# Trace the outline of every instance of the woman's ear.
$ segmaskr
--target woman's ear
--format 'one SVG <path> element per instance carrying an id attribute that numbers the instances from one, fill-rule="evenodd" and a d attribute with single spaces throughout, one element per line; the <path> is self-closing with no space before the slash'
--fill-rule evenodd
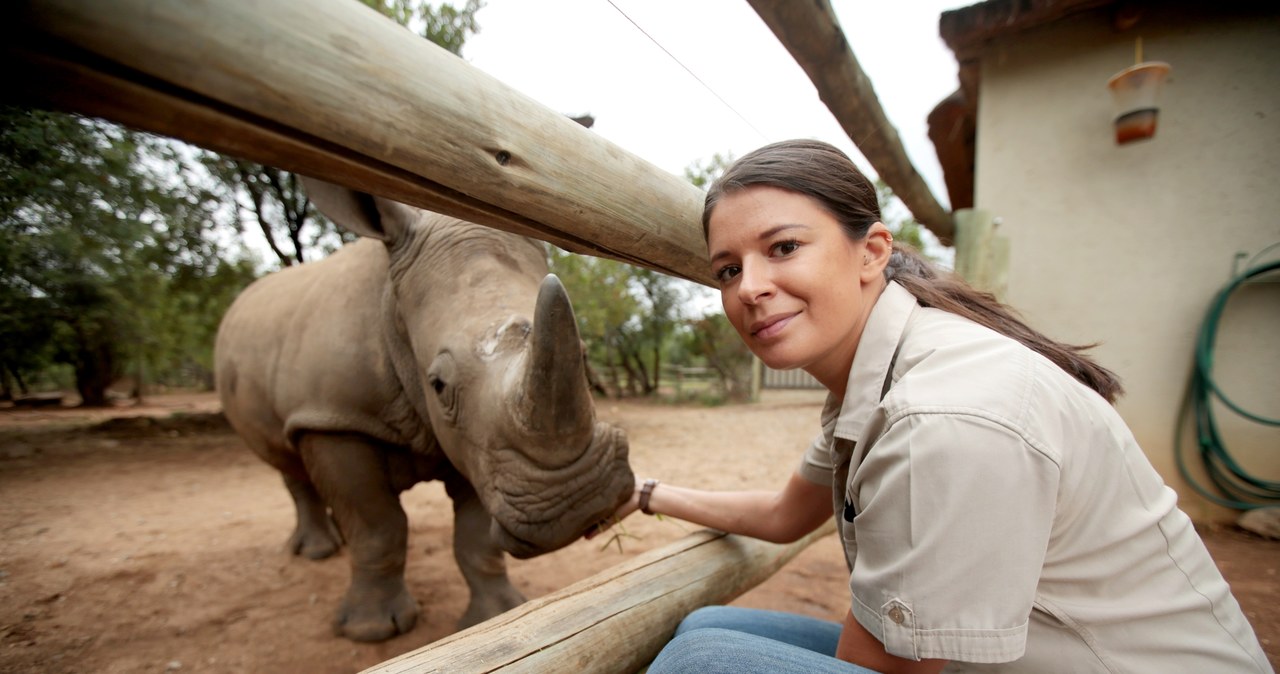
<path id="1" fill-rule="evenodd" d="M 891 233 L 883 223 L 877 221 L 869 229 L 863 240 L 865 257 L 862 273 L 864 283 L 879 278 L 883 278 L 883 273 L 889 262 L 892 251 L 893 238 Z"/>

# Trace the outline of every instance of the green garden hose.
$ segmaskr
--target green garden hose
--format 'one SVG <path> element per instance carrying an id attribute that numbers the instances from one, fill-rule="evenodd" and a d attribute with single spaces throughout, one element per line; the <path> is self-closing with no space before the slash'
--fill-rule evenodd
<path id="1" fill-rule="evenodd" d="M 1194 414 L 1198 448 L 1205 471 L 1217 493 L 1211 491 L 1192 477 L 1187 468 L 1182 447 L 1182 413 L 1177 419 L 1174 450 L 1179 471 L 1186 482 L 1203 497 L 1225 507 L 1241 510 L 1280 506 L 1280 482 L 1258 478 L 1245 471 L 1230 455 L 1220 434 L 1211 403 L 1215 397 L 1232 411 L 1254 422 L 1272 426 L 1280 426 L 1280 419 L 1266 417 L 1246 410 L 1229 398 L 1212 377 L 1215 343 L 1220 320 L 1230 295 L 1238 288 L 1256 277 L 1280 270 L 1280 260 L 1256 266 L 1246 265 L 1246 271 L 1234 277 L 1214 298 L 1202 324 L 1195 351 L 1195 366 L 1183 412 L 1190 406 Z"/>

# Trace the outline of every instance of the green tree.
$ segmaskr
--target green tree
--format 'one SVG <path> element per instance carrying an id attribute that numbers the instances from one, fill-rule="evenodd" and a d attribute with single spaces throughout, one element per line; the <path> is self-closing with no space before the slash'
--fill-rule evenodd
<path id="1" fill-rule="evenodd" d="M 631 282 L 644 302 L 646 311 L 639 316 L 639 327 L 632 359 L 643 367 L 646 361 L 651 365 L 652 375 L 643 379 L 643 391 L 645 395 L 657 392 L 660 382 L 663 362 L 662 353 L 666 347 L 667 337 L 678 324 L 682 316 L 681 308 L 686 295 L 683 286 L 686 282 L 650 269 L 633 267 Z M 642 355 L 646 350 L 648 354 L 647 358 Z"/>
<path id="2" fill-rule="evenodd" d="M 631 363 L 627 344 L 634 329 L 635 317 L 640 312 L 640 304 L 629 290 L 630 266 L 613 260 L 573 254 L 551 246 L 550 265 L 565 286 L 573 305 L 581 337 L 586 345 L 590 370 L 589 375 L 595 388 L 616 395 L 626 392 L 638 392 L 636 368 Z"/>
<path id="3" fill-rule="evenodd" d="M 102 122 L 56 113 L 6 108 L 0 111 L 0 170 L 7 179 L 0 185 L 0 304 L 6 319 L 0 322 L 5 393 L 11 397 L 10 378 L 22 389 L 24 377 L 55 362 L 70 364 L 84 405 L 105 404 L 107 386 L 132 365 L 141 373 L 145 363 L 166 349 L 179 348 L 186 338 L 172 320 L 174 279 L 200 279 L 226 273 L 221 258 L 226 254 L 207 230 L 220 203 L 211 192 L 190 186 L 195 172 L 189 153 L 167 141 Z"/>
<path id="4" fill-rule="evenodd" d="M 478 32 L 479 28 L 475 15 L 483 6 L 482 0 L 468 0 L 460 10 L 448 3 L 441 3 L 438 7 L 419 0 L 360 0 L 365 4 L 402 25 L 408 27 L 435 44 L 459 56 L 467 37 Z"/>
<path id="5" fill-rule="evenodd" d="M 578 319 L 580 335 L 588 347 L 588 356 L 593 373 L 602 372 L 605 381 L 596 380 L 600 387 L 615 395 L 645 396 L 658 391 L 664 358 L 672 330 L 679 325 L 685 294 L 682 281 L 651 270 L 608 259 L 572 254 L 553 247 L 550 259 L 552 271 L 558 275 L 569 293 Z"/>
<path id="6" fill-rule="evenodd" d="M 691 353 L 700 357 L 707 367 L 716 373 L 719 391 L 727 400 L 744 401 L 751 397 L 751 371 L 753 356 L 723 313 L 713 312 L 688 321 L 689 330 L 685 331 L 685 348 Z"/>
<path id="7" fill-rule="evenodd" d="M 311 204 L 297 176 L 287 171 L 211 152 L 202 152 L 202 161 L 209 174 L 216 180 L 223 201 L 233 205 L 241 231 L 258 230 L 282 267 L 305 262 L 313 253 L 323 256 L 335 249 L 350 237 L 339 230 Z"/>
<path id="8" fill-rule="evenodd" d="M 716 373 L 717 385 L 726 400 L 744 400 L 750 398 L 750 374 L 753 356 L 720 310 L 713 310 L 689 319 L 686 323 L 687 330 L 683 331 L 685 350 Z M 705 191 L 733 163 L 734 157 L 730 154 L 724 155 L 717 153 L 708 160 L 695 162 L 684 170 L 685 179 Z"/>
<path id="9" fill-rule="evenodd" d="M 705 191 L 709 188 L 712 182 L 721 175 L 735 160 L 733 153 L 725 154 L 716 153 L 710 159 L 703 161 L 696 161 L 684 169 L 684 178 L 697 187 Z"/>

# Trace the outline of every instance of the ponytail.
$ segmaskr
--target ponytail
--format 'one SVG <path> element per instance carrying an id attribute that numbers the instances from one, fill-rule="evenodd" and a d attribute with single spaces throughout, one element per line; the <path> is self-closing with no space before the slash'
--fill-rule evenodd
<path id="1" fill-rule="evenodd" d="M 916 297 L 921 306 L 935 308 L 961 316 L 1015 340 L 1043 356 L 1112 404 L 1124 392 L 1118 377 L 1083 354 L 1085 350 L 1092 348 L 1097 344 L 1078 346 L 1059 343 L 1031 328 L 991 294 L 973 288 L 957 275 L 939 270 L 919 253 L 899 243 L 895 243 L 885 274 L 886 280 L 895 281 Z"/>

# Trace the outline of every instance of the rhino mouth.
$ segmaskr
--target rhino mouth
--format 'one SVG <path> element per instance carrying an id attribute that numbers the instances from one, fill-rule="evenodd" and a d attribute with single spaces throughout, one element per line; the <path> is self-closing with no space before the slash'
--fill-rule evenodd
<path id="1" fill-rule="evenodd" d="M 608 500 L 609 507 L 584 510 L 587 516 L 567 518 L 562 521 L 545 523 L 541 525 L 519 521 L 516 525 L 522 531 L 527 530 L 532 534 L 539 535 L 540 540 L 532 540 L 521 536 L 502 524 L 498 516 L 492 519 L 489 533 L 491 539 L 507 553 L 518 559 L 527 559 L 559 549 L 576 541 L 595 524 L 612 516 L 617 507 L 629 495 L 629 491 L 620 492 L 621 498 Z M 634 479 L 628 471 L 627 479 L 618 481 L 630 485 L 634 484 Z M 550 536 L 545 535 L 548 530 L 555 532 Z"/>
<path id="2" fill-rule="evenodd" d="M 507 553 L 518 559 L 528 559 L 550 550 L 514 535 L 495 519 L 491 522 L 490 537 L 495 542 Z"/>
<path id="3" fill-rule="evenodd" d="M 594 439 L 587 451 L 576 461 L 556 469 L 540 467 L 522 452 L 512 449 L 495 452 L 492 467 L 493 480 L 486 491 L 487 508 L 492 516 L 489 536 L 505 551 L 520 560 L 555 550 L 574 542 L 593 524 L 610 516 L 634 489 L 634 478 L 627 460 L 626 437 L 621 431 L 606 424 L 597 424 Z"/>

